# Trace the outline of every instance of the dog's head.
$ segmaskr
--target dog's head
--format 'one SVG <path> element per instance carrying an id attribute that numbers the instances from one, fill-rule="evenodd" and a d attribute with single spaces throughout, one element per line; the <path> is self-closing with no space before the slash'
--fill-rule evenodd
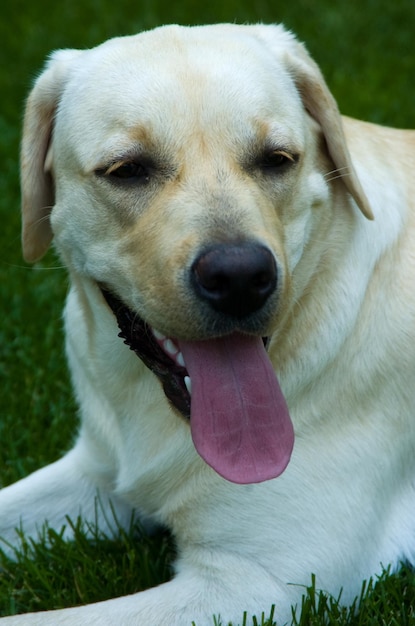
<path id="1" fill-rule="evenodd" d="M 304 282 L 314 268 L 298 269 L 318 229 L 320 241 L 330 220 L 334 210 L 329 200 L 334 188 L 325 175 L 336 169 L 341 177 L 337 182 L 367 217 L 372 215 L 352 165 L 343 134 L 340 114 L 318 68 L 295 38 L 281 27 L 220 25 L 190 28 L 170 26 L 136 36 L 111 40 L 92 50 L 56 52 L 35 85 L 27 104 L 22 150 L 23 246 L 26 259 L 33 262 L 44 254 L 54 236 L 58 251 L 72 273 L 97 283 L 117 316 L 126 340 L 162 379 L 171 402 L 185 415 L 189 407 L 183 356 L 193 381 L 199 379 L 200 363 L 212 372 L 201 395 L 215 395 L 226 354 L 231 353 L 236 378 L 252 380 L 237 364 L 247 360 L 258 377 L 272 377 L 262 354 L 262 338 L 270 335 L 287 315 L 296 290 L 296 272 Z M 292 430 L 279 389 L 273 386 L 270 392 L 247 402 L 263 404 L 265 416 L 271 403 L 279 405 L 281 455 L 278 472 L 286 466 L 292 446 Z M 238 394 L 227 388 L 216 400 L 226 404 L 228 416 Z M 175 373 L 153 354 L 157 347 L 175 360 Z M 150 328 L 157 329 L 144 352 L 140 339 Z M 178 340 L 169 344 L 167 336 Z M 199 439 L 210 436 L 200 432 Z"/>

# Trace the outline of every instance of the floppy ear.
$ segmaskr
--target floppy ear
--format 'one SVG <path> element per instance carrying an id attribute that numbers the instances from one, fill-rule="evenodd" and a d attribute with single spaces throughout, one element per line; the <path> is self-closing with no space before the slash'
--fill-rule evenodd
<path id="1" fill-rule="evenodd" d="M 280 26 L 274 27 L 262 27 L 260 29 L 260 35 L 284 63 L 294 80 L 306 110 L 319 124 L 322 129 L 330 156 L 346 187 L 364 216 L 369 219 L 374 219 L 368 200 L 359 180 L 351 160 L 343 129 L 342 119 L 336 102 L 330 91 L 318 66 L 312 59 L 302 44 L 298 42 L 292 33 Z"/>
<path id="2" fill-rule="evenodd" d="M 369 219 L 374 219 L 368 200 L 359 180 L 351 160 L 343 129 L 342 120 L 336 101 L 329 90 L 318 66 L 311 58 L 301 44 L 296 44 L 298 54 L 287 56 L 288 68 L 295 81 L 305 107 L 309 113 L 321 126 L 330 156 L 346 187 L 365 217 Z"/>
<path id="3" fill-rule="evenodd" d="M 42 257 L 46 252 L 52 239 L 52 232 L 49 218 L 54 202 L 54 187 L 51 169 L 53 161 L 52 146 L 52 136 L 54 115 L 66 82 L 72 59 L 81 52 L 74 50 L 63 50 L 54 53 L 43 72 L 36 81 L 27 101 L 24 120 L 21 153 L 22 228 L 22 239 L 23 255 L 26 261 L 34 262 Z"/>

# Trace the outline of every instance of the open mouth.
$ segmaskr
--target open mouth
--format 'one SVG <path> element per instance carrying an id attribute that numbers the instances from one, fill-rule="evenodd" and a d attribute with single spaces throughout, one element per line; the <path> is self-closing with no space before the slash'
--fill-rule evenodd
<path id="1" fill-rule="evenodd" d="M 119 335 L 125 343 L 161 381 L 165 395 L 171 403 L 186 419 L 190 419 L 190 379 L 184 363 L 183 355 L 172 341 L 152 329 L 145 321 L 109 292 L 101 289 L 105 299 L 116 317 L 120 331 Z"/>
<path id="2" fill-rule="evenodd" d="M 107 290 L 101 289 L 104 297 L 115 316 L 120 330 L 119 335 L 129 347 L 160 380 L 165 394 L 169 401 L 185 418 L 190 419 L 191 434 L 197 452 L 218 474 L 230 481 L 240 484 L 257 483 L 277 477 L 285 470 L 290 458 L 294 442 L 294 432 L 286 403 L 264 345 L 263 338 L 236 333 L 219 338 L 195 341 L 172 340 L 152 329 L 150 325 Z"/>

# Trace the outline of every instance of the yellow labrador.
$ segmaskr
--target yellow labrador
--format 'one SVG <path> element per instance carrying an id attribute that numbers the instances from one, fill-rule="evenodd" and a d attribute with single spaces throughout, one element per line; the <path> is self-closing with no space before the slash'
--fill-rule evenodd
<path id="1" fill-rule="evenodd" d="M 36 83 L 27 103 L 22 152 L 23 244 L 26 260 L 40 259 L 53 239 L 72 280 L 65 311 L 68 358 L 82 419 L 77 443 L 66 457 L 0 492 L 0 533 L 13 543 L 19 522 L 30 536 L 45 521 L 59 529 L 68 515 L 94 521 L 97 489 L 105 510 L 112 503 L 122 524 L 134 508 L 147 522 L 167 525 L 176 537 L 179 555 L 173 581 L 142 593 L 80 608 L 5 619 L 5 624 L 156 626 L 212 626 L 214 614 L 238 624 L 245 609 L 251 616 L 275 604 L 278 623 L 285 623 L 314 571 L 318 586 L 349 601 L 359 592 L 362 579 L 415 556 L 415 339 L 414 134 L 342 118 L 319 70 L 295 37 L 280 26 L 221 25 L 189 28 L 169 26 L 135 36 L 113 39 L 92 50 L 55 52 Z"/>

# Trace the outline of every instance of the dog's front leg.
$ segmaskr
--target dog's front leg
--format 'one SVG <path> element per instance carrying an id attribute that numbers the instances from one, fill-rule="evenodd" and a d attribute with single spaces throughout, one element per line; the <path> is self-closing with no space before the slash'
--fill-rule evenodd
<path id="1" fill-rule="evenodd" d="M 272 576 L 254 562 L 228 553 L 209 549 L 198 555 L 179 565 L 180 570 L 176 577 L 169 582 L 143 592 L 85 606 L 47 612 L 29 614 L 0 619 L 6 626 L 191 626 L 193 622 L 198 626 L 214 626 L 214 617 L 220 617 L 220 623 L 227 624 L 231 622 L 236 626 L 242 622 L 244 610 L 248 615 L 248 623 L 251 623 L 253 615 L 260 615 L 264 610 L 267 617 L 272 604 L 276 604 L 278 622 L 285 623 L 289 616 L 290 599 Z M 201 565 L 200 558 L 204 552 L 206 564 Z"/>
<path id="2" fill-rule="evenodd" d="M 68 515 L 74 522 L 79 515 L 88 524 L 98 524 L 101 529 L 106 532 L 114 531 L 117 525 L 129 526 L 132 510 L 114 497 L 106 487 L 104 480 L 97 480 L 84 466 L 85 457 L 77 445 L 60 460 L 37 471 L 14 484 L 0 490 L 0 539 L 0 548 L 13 557 L 13 548 L 18 542 L 17 528 L 21 528 L 26 536 L 36 538 L 46 522 L 49 527 L 60 531 L 65 524 L 65 536 L 70 538 L 71 530 L 67 520 Z"/>

